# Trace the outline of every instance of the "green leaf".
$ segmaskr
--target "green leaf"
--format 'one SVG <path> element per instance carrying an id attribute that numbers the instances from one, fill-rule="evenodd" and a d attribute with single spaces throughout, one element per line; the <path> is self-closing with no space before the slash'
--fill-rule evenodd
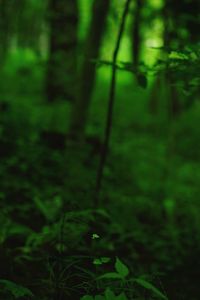
<path id="1" fill-rule="evenodd" d="M 98 234 L 94 233 L 92 235 L 92 239 L 99 239 L 100 237 Z"/>
<path id="2" fill-rule="evenodd" d="M 83 298 L 82 296 L 80 300 L 94 300 L 94 298 L 92 296 L 88 295 L 84 295 Z"/>
<path id="3" fill-rule="evenodd" d="M 102 263 L 101 259 L 97 258 L 98 259 L 94 259 L 93 262 L 94 265 L 102 265 Z"/>
<path id="4" fill-rule="evenodd" d="M 110 258 L 108 257 L 99 257 L 101 258 L 94 259 L 93 262 L 94 265 L 101 265 L 109 262 L 110 260 Z"/>
<path id="5" fill-rule="evenodd" d="M 122 279 L 122 277 L 119 273 L 113 272 L 109 272 L 111 273 L 106 273 L 98 277 L 100 278 L 97 279 Z"/>
<path id="6" fill-rule="evenodd" d="M 51 219 L 51 215 L 49 210 L 47 206 L 48 205 L 45 205 L 44 201 L 42 201 L 39 197 L 35 196 L 36 197 L 33 197 L 34 202 L 39 211 L 43 214 L 46 219 L 50 221 Z"/>
<path id="7" fill-rule="evenodd" d="M 134 281 L 138 284 L 146 289 L 150 290 L 161 299 L 167 300 L 168 298 L 158 289 L 152 285 L 152 284 L 141 278 L 136 279 Z"/>
<path id="8" fill-rule="evenodd" d="M 117 256 L 115 264 L 115 269 L 118 273 L 123 278 L 127 277 L 129 273 L 129 271 L 128 267 L 124 264 L 123 263 Z"/>
<path id="9" fill-rule="evenodd" d="M 108 263 L 110 260 L 110 258 L 108 257 L 101 257 L 102 264 L 103 263 Z"/>
<path id="10" fill-rule="evenodd" d="M 113 291 L 109 288 L 107 288 L 105 292 L 105 294 L 106 300 L 116 300 L 116 297 Z"/>
<path id="11" fill-rule="evenodd" d="M 28 296 L 33 297 L 33 295 L 31 291 L 29 289 L 17 284 L 13 282 L 8 280 L 0 279 L 0 284 L 3 285 L 3 288 L 12 294 L 16 299 L 21 297 Z"/>
<path id="12" fill-rule="evenodd" d="M 128 300 L 124 292 L 122 293 L 116 297 L 116 300 Z"/>

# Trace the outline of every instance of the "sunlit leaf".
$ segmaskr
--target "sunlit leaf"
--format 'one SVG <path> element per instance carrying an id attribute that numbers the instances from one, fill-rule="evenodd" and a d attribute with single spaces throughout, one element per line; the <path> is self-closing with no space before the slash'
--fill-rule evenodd
<path id="1" fill-rule="evenodd" d="M 100 237 L 98 234 L 94 233 L 92 235 L 92 239 L 99 239 Z"/>

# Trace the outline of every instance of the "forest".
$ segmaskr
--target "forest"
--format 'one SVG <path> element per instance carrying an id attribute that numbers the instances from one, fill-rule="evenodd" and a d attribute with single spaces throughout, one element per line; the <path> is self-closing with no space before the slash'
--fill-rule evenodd
<path id="1" fill-rule="evenodd" d="M 0 300 L 200 300 L 200 295 L 200 185 L 200 0 L 0 0 L 0 253 Z"/>

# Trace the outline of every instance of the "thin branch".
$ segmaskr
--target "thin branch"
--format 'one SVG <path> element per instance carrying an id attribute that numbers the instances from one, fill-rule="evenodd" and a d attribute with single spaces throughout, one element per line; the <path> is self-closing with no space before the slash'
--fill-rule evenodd
<path id="1" fill-rule="evenodd" d="M 128 13 L 131 0 L 127 0 L 125 4 L 123 13 L 120 25 L 118 34 L 115 48 L 113 53 L 112 64 L 112 75 L 110 89 L 108 108 L 107 115 L 105 130 L 104 137 L 104 141 L 102 147 L 101 155 L 99 164 L 97 172 L 96 182 L 95 195 L 95 208 L 98 208 L 100 205 L 100 191 L 101 191 L 103 175 L 107 156 L 108 154 L 110 138 L 111 134 L 113 115 L 113 111 L 115 99 L 116 84 L 117 66 L 117 58 L 119 51 L 123 33 L 124 31 L 126 20 Z"/>

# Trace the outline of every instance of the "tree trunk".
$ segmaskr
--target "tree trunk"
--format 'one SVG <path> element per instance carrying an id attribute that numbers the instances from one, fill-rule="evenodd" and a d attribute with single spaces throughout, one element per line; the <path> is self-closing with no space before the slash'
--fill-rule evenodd
<path id="1" fill-rule="evenodd" d="M 134 13 L 133 16 L 132 35 L 132 53 L 134 66 L 136 70 L 137 70 L 140 58 L 141 42 L 141 34 L 140 30 L 141 26 L 141 15 L 143 4 L 143 0 L 136 0 L 135 3 Z"/>
<path id="2" fill-rule="evenodd" d="M 63 100 L 74 101 L 76 97 L 77 73 L 77 47 L 78 15 L 78 5 L 77 0 L 49 0 L 49 17 L 50 37 L 49 46 L 50 48 L 49 59 L 47 67 L 46 84 L 46 94 L 48 102 L 53 102 L 59 100 Z"/>
<path id="3" fill-rule="evenodd" d="M 100 195 L 105 166 L 106 166 L 106 161 L 108 153 L 111 134 L 113 119 L 113 112 L 115 100 L 116 87 L 117 71 L 117 59 L 120 48 L 121 42 L 125 27 L 126 21 L 130 6 L 131 0 L 126 0 L 124 7 L 122 18 L 120 23 L 119 30 L 115 47 L 113 54 L 112 63 L 112 71 L 111 82 L 109 99 L 107 115 L 106 122 L 104 138 L 103 144 L 101 150 L 101 154 L 97 172 L 95 191 L 94 200 L 94 206 L 95 208 L 99 208 L 102 204 L 100 201 Z"/>
<path id="4" fill-rule="evenodd" d="M 167 50 L 168 49 L 172 48 L 173 44 L 179 41 L 177 33 L 176 35 L 176 30 L 178 27 L 178 22 L 176 25 L 176 19 L 174 14 L 174 16 L 169 12 L 173 11 L 173 5 L 170 0 L 166 0 L 165 4 L 162 11 L 163 23 L 164 23 L 163 38 L 164 54 L 166 62 L 166 69 L 162 72 L 158 73 L 153 86 L 149 101 L 149 109 L 152 114 L 158 113 L 159 114 L 163 113 L 167 120 L 175 118 L 181 111 L 181 107 L 180 96 L 176 87 L 173 83 L 173 79 L 170 70 L 168 70 L 168 64 L 169 54 Z"/>
<path id="5" fill-rule="evenodd" d="M 95 0 L 93 5 L 92 12 L 92 18 L 90 27 L 87 38 L 86 43 L 83 62 L 81 69 L 79 90 L 77 100 L 75 104 L 72 109 L 70 129 L 70 134 L 74 139 L 79 140 L 84 136 L 84 132 L 87 120 L 90 103 L 93 90 L 95 84 L 96 72 L 96 66 L 92 59 L 98 59 L 100 50 L 101 43 L 105 28 L 106 18 L 109 10 L 110 0 Z"/>
<path id="6" fill-rule="evenodd" d="M 0 0 L 0 66 L 4 64 L 8 52 L 9 46 L 9 14 L 8 16 L 9 10 L 9 6 L 6 0 Z"/>
<path id="7" fill-rule="evenodd" d="M 42 2 L 38 4 L 34 4 L 29 1 L 21 1 L 21 5 L 20 10 L 18 7 L 17 14 L 16 31 L 16 36 L 17 46 L 20 48 L 28 48 L 32 50 L 36 53 L 40 55 L 40 40 L 43 28 L 45 21 L 45 13 L 47 8 L 46 6 L 47 2 L 48 1 L 44 0 Z"/>

